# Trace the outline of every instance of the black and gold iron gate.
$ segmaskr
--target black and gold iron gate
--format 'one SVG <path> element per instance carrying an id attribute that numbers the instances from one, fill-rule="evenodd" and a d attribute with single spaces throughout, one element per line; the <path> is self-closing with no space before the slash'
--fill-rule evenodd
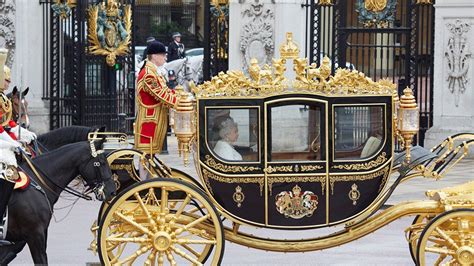
<path id="1" fill-rule="evenodd" d="M 434 36 L 434 13 L 433 0 L 322 0 L 316 1 L 306 0 L 307 16 L 307 30 L 306 55 L 313 62 L 319 63 L 324 56 L 331 57 L 333 70 L 338 67 L 350 67 L 362 72 L 374 80 L 389 78 L 398 85 L 399 91 L 408 86 L 414 89 L 420 109 L 420 126 L 419 143 L 423 144 L 425 133 L 432 125 L 433 117 L 433 58 Z"/>
<path id="2" fill-rule="evenodd" d="M 133 45 L 128 45 L 130 50 L 129 55 L 117 57 L 114 64 L 107 64 L 105 55 L 92 55 L 88 35 L 88 25 L 87 21 L 89 7 L 98 3 L 107 3 L 107 1 L 91 0 L 78 1 L 40 0 L 43 10 L 43 59 L 44 63 L 43 74 L 43 99 L 49 100 L 50 108 L 50 130 L 71 125 L 96 126 L 106 126 L 110 130 L 124 130 L 128 132 L 132 131 L 131 121 L 125 121 L 124 117 L 134 117 L 134 62 L 133 58 L 134 50 Z M 129 4 L 133 10 L 134 0 L 111 1 L 111 9 L 116 3 Z M 115 14 L 113 10 L 107 14 L 104 8 L 104 16 L 110 16 Z M 130 35 L 133 44 L 133 29 Z M 124 11 L 118 11 L 121 16 Z"/>
<path id="3" fill-rule="evenodd" d="M 229 0 L 204 0 L 204 55 L 203 70 L 204 80 L 210 80 L 211 77 L 217 75 L 219 72 L 228 70 L 228 59 L 229 21 Z"/>

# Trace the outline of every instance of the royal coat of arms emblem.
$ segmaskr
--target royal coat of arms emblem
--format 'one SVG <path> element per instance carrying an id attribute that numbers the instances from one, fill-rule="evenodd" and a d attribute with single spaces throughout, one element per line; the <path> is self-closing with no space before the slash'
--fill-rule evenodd
<path id="1" fill-rule="evenodd" d="M 395 20 L 395 13 L 397 2 L 397 0 L 357 0 L 356 5 L 356 10 L 359 14 L 358 19 L 365 27 L 370 27 L 377 26 L 381 28 L 387 28 L 389 24 Z"/>
<path id="2" fill-rule="evenodd" d="M 300 187 L 297 185 L 290 191 L 284 191 L 279 193 L 276 197 L 276 208 L 279 213 L 283 214 L 286 218 L 290 217 L 294 219 L 300 219 L 304 217 L 311 217 L 317 208 L 318 202 L 318 197 L 314 193 L 310 191 L 306 191 L 302 192 Z"/>
<path id="3" fill-rule="evenodd" d="M 109 0 L 100 4 L 91 6 L 88 11 L 88 28 L 89 52 L 94 55 L 102 55 L 106 56 L 106 61 L 109 66 L 113 66 L 115 64 L 117 56 L 127 55 L 129 51 L 129 46 L 131 42 L 131 6 L 129 5 L 122 6 L 114 0 Z"/>

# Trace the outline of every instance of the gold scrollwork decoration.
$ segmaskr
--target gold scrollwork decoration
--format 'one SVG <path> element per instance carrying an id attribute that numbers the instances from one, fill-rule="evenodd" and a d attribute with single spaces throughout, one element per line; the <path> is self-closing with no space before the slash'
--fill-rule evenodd
<path id="1" fill-rule="evenodd" d="M 130 164 L 111 164 L 110 167 L 110 169 L 114 171 L 121 170 L 126 170 L 130 177 L 138 181 L 142 181 L 136 179 L 136 176 L 132 168 L 133 166 Z"/>
<path id="2" fill-rule="evenodd" d="M 417 0 L 416 4 L 419 5 L 431 5 L 433 4 L 432 0 Z"/>
<path id="3" fill-rule="evenodd" d="M 264 169 L 264 172 L 268 174 L 274 173 L 277 172 L 294 172 L 293 170 L 293 166 L 291 165 L 287 165 L 289 166 L 269 166 Z"/>
<path id="4" fill-rule="evenodd" d="M 107 3 L 103 2 L 99 4 L 91 6 L 88 11 L 88 40 L 90 44 L 89 48 L 89 52 L 94 55 L 99 55 L 106 56 L 106 62 L 110 67 L 114 66 L 117 56 L 123 56 L 128 54 L 131 41 L 131 29 L 132 23 L 131 16 L 132 14 L 130 5 L 125 5 L 121 9 L 121 4 L 116 2 L 116 0 L 108 0 Z"/>
<path id="5" fill-rule="evenodd" d="M 240 208 L 245 199 L 245 196 L 243 192 L 242 193 L 242 188 L 239 186 L 238 185 L 235 189 L 235 192 L 233 194 L 233 201 L 237 203 L 237 207 Z"/>
<path id="6" fill-rule="evenodd" d="M 320 170 L 324 168 L 323 166 L 317 165 L 302 165 L 301 168 L 301 172 L 306 172 Z"/>
<path id="7" fill-rule="evenodd" d="M 358 191 L 358 186 L 354 183 L 351 187 L 351 189 L 348 194 L 349 199 L 353 201 L 353 205 L 355 205 L 357 204 L 357 200 L 359 199 L 361 194 L 359 190 Z"/>
<path id="8" fill-rule="evenodd" d="M 329 178 L 330 185 L 331 189 L 331 195 L 334 194 L 334 186 L 336 182 L 347 182 L 362 181 L 371 180 L 375 178 L 383 176 L 382 177 L 382 182 L 379 188 L 379 193 L 382 188 L 383 188 L 384 182 L 388 178 L 385 176 L 388 176 L 390 172 L 390 165 L 388 166 L 383 168 L 373 173 L 360 175 L 355 174 L 349 175 L 331 175 Z"/>
<path id="9" fill-rule="evenodd" d="M 318 182 L 321 184 L 322 192 L 323 196 L 325 192 L 326 180 L 326 176 L 299 176 L 275 177 L 272 176 L 267 178 L 268 187 L 269 191 L 269 195 L 272 195 L 272 188 L 274 183 L 306 183 L 310 182 L 313 183 Z"/>
<path id="10" fill-rule="evenodd" d="M 386 152 L 382 152 L 375 160 L 370 161 L 366 163 L 348 164 L 336 165 L 332 166 L 332 168 L 344 170 L 357 170 L 355 171 L 363 170 L 367 170 L 372 169 L 384 163 L 387 159 L 386 154 L 387 156 Z"/>
<path id="11" fill-rule="evenodd" d="M 240 184 L 244 183 L 245 184 L 254 183 L 259 185 L 260 191 L 260 195 L 262 196 L 263 195 L 263 191 L 264 183 L 265 181 L 263 177 L 225 177 L 217 175 L 205 169 L 202 169 L 203 178 L 211 193 L 213 194 L 209 180 L 210 179 L 220 182 L 224 183 L 233 184 Z"/>
<path id="12" fill-rule="evenodd" d="M 323 6 L 329 6 L 333 5 L 333 0 L 319 0 L 318 5 Z"/>
<path id="13" fill-rule="evenodd" d="M 205 164 L 215 170 L 216 170 L 228 173 L 228 172 L 237 173 L 242 173 L 261 170 L 261 168 L 259 167 L 249 166 L 231 165 L 233 166 L 227 165 L 225 165 L 221 163 L 216 162 L 211 156 L 207 155 L 205 157 Z"/>

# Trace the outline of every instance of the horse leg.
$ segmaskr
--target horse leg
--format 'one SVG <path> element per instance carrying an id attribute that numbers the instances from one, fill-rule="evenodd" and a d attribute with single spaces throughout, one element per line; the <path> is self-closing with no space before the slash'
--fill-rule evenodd
<path id="1" fill-rule="evenodd" d="M 27 243 L 24 241 L 19 241 L 12 245 L 8 246 L 0 247 L 0 265 L 7 265 L 16 258 L 17 254 L 21 252 Z"/>
<path id="2" fill-rule="evenodd" d="M 44 234 L 44 230 L 42 233 L 39 229 L 38 231 L 32 233 L 32 235 L 27 241 L 31 254 L 34 263 L 36 264 L 40 264 L 44 265 L 49 263 L 48 262 L 46 250 L 46 238 Z"/>

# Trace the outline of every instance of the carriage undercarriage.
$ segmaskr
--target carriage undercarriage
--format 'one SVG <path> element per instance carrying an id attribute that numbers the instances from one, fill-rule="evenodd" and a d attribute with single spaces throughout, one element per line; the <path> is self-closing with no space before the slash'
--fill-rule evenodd
<path id="1" fill-rule="evenodd" d="M 211 200 L 207 199 L 204 188 L 193 178 L 178 170 L 170 168 L 161 162 L 152 159 L 144 153 L 134 150 L 118 150 L 108 155 L 112 169 L 132 175 L 136 183 L 128 188 L 109 204 L 104 203 L 97 223 L 91 228 L 96 237 L 91 245 L 91 249 L 98 252 L 105 264 L 132 263 L 143 255 L 146 259 L 144 264 L 153 260 L 174 262 L 176 256 L 197 265 L 211 262 L 211 265 L 217 265 L 222 258 L 225 240 L 248 247 L 269 251 L 282 252 L 304 252 L 328 249 L 356 240 L 377 230 L 404 216 L 416 216 L 412 224 L 405 231 L 412 257 L 422 265 L 426 264 L 425 257 L 428 252 L 440 254 L 438 260 L 452 254 L 462 265 L 469 265 L 472 258 L 469 239 L 472 239 L 474 218 L 474 182 L 451 188 L 427 192 L 428 200 L 405 202 L 377 211 L 394 188 L 387 188 L 380 196 L 380 205 L 375 205 L 362 216 L 346 223 L 335 232 L 325 236 L 303 239 L 273 239 L 246 232 L 246 226 L 234 221 L 222 223 L 220 217 L 230 218 L 213 206 Z M 467 155 L 468 147 L 474 140 L 474 134 L 460 134 L 449 138 L 432 149 L 437 153 L 437 157 L 414 167 L 411 172 L 405 174 L 395 186 L 417 177 L 440 179 L 450 169 Z M 157 177 L 142 182 L 137 170 L 133 170 L 138 157 L 141 163 L 146 164 L 151 175 Z M 179 238 L 173 235 L 177 230 L 181 234 L 186 233 L 192 237 Z M 114 220 L 123 221 L 125 225 L 114 229 Z M 392 176 L 399 169 L 401 165 L 393 165 Z M 199 197 L 199 204 L 191 202 L 195 197 Z M 127 245 L 136 247 L 127 251 Z"/>

